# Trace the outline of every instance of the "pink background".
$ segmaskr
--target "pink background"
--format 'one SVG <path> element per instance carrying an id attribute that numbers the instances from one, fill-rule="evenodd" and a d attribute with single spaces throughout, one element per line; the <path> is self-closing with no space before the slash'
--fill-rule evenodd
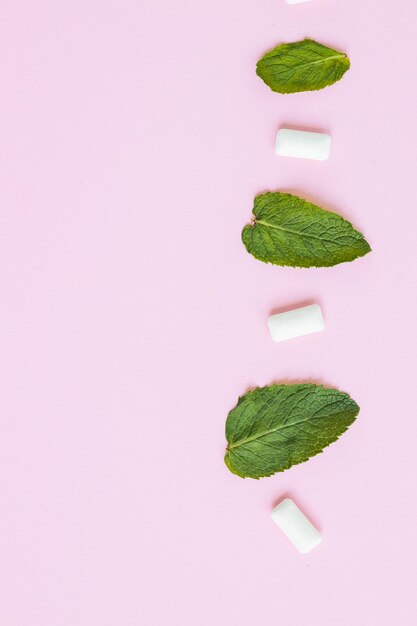
<path id="1" fill-rule="evenodd" d="M 416 2 L 318 0 L 292 7 L 279 0 L 8 0 L 0 7 L 0 317 L 1 384 L 0 479 L 0 625 L 7 626 L 272 626 L 278 624 L 326 626 L 411 626 L 416 624 L 416 383 L 417 73 L 415 59 Z M 253 385 L 307 378 L 349 391 L 362 408 L 358 421 L 342 439 L 312 461 L 260 482 L 234 478 L 223 464 L 225 417 L 239 395 Z M 255 193 L 276 189 L 292 190 L 346 216 L 365 234 L 375 251 L 363 259 L 328 270 L 296 270 L 265 266 L 248 255 L 240 241 L 240 231 L 249 218 Z M 255 61 L 273 45 L 309 36 L 350 53 L 352 68 L 340 83 L 321 92 L 291 96 L 274 95 L 255 75 Z M 319 301 L 326 316 L 326 332 L 281 344 L 271 343 L 265 322 L 271 310 Z M 270 520 L 271 507 L 285 495 L 291 495 L 323 532 L 323 544 L 308 556 L 299 555 Z M 328 163 L 280 159 L 273 153 L 275 131 L 282 125 L 324 130 L 333 134 L 333 153 Z"/>

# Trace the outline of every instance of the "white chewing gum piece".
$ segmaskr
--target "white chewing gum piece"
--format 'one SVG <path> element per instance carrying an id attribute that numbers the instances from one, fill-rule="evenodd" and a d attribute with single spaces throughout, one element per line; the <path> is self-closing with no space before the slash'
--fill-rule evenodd
<path id="1" fill-rule="evenodd" d="M 300 553 L 307 554 L 321 542 L 322 538 L 320 534 L 310 521 L 290 498 L 285 499 L 272 511 L 271 516 L 273 520 Z"/>
<path id="2" fill-rule="evenodd" d="M 276 138 L 275 150 L 277 155 L 288 157 L 323 161 L 328 159 L 330 155 L 331 143 L 331 136 L 325 133 L 296 130 L 282 128 L 278 132 Z"/>
<path id="3" fill-rule="evenodd" d="M 287 4 L 296 4 L 309 1 L 310 0 L 286 0 Z"/>
<path id="4" fill-rule="evenodd" d="M 325 327 L 324 319 L 322 313 L 321 308 L 318 304 L 314 304 L 270 316 L 268 320 L 268 325 L 272 340 L 278 342 L 313 333 L 323 331 Z"/>

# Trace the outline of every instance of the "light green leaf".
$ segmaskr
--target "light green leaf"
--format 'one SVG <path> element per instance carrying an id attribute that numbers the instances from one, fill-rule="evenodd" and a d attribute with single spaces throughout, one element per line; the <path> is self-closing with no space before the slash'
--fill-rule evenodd
<path id="1" fill-rule="evenodd" d="M 224 461 L 231 472 L 243 478 L 248 477 L 256 479 L 284 471 L 292 466 L 306 461 L 311 457 L 320 453 L 327 446 L 338 439 L 354 421 L 359 412 L 359 407 L 346 393 L 312 384 L 275 384 L 267 387 L 257 388 L 240 397 L 237 406 L 229 412 L 226 424 L 226 437 L 228 444 Z"/>
<path id="2" fill-rule="evenodd" d="M 242 240 L 249 253 L 261 261 L 283 266 L 302 267 L 326 267 L 353 260 L 370 252 L 371 248 L 361 233 L 355 230 L 351 224 L 339 215 L 325 210 L 294 195 L 280 192 L 270 192 L 255 197 L 252 222 L 244 227 L 242 234 Z"/>
<path id="3" fill-rule="evenodd" d="M 282 44 L 267 53 L 258 61 L 256 70 L 258 75 L 273 91 L 285 94 L 306 91 L 319 90 L 340 80 L 345 73 L 350 67 L 350 61 L 346 54 L 325 46 L 310 39 L 288 44 Z"/>

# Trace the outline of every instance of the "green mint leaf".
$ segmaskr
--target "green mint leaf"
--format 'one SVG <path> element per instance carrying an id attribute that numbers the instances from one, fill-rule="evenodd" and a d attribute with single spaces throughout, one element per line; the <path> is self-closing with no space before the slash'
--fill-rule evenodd
<path id="1" fill-rule="evenodd" d="M 302 267 L 327 267 L 350 261 L 367 254 L 371 249 L 363 235 L 354 229 L 352 225 L 338 214 L 325 210 L 294 195 L 281 192 L 269 192 L 256 197 L 254 202 L 253 217 L 251 224 L 246 225 L 242 232 L 242 240 L 249 253 L 261 261 L 283 266 Z"/>
<path id="2" fill-rule="evenodd" d="M 312 384 L 275 384 L 270 386 L 255 389 L 240 397 L 236 407 L 229 412 L 226 424 L 226 437 L 228 444 L 224 461 L 231 472 L 243 478 L 248 477 L 257 479 L 281 472 L 322 452 L 324 448 L 339 438 L 355 420 L 360 408 L 346 393 Z"/>
<path id="3" fill-rule="evenodd" d="M 256 70 L 259 77 L 274 91 L 282 94 L 318 90 L 333 84 L 342 78 L 345 73 L 350 67 L 350 61 L 346 54 L 325 46 L 310 39 L 288 44 L 282 44 L 267 53 L 258 61 Z"/>

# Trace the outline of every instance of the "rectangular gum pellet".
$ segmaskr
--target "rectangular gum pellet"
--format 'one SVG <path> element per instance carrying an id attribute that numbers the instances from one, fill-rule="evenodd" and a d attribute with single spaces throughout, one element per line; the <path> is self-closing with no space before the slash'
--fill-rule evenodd
<path id="1" fill-rule="evenodd" d="M 291 499 L 286 498 L 272 511 L 271 516 L 273 520 L 300 553 L 307 554 L 320 543 L 322 539 L 320 534 L 317 530 L 295 503 Z"/>
<path id="2" fill-rule="evenodd" d="M 282 128 L 277 133 L 275 149 L 277 155 L 296 158 L 319 160 L 323 161 L 328 159 L 330 155 L 331 141 L 331 136 L 325 133 L 296 130 Z"/>
<path id="3" fill-rule="evenodd" d="M 310 1 L 308 0 L 286 0 L 287 4 L 295 4 Z"/>
<path id="4" fill-rule="evenodd" d="M 314 304 L 270 316 L 268 320 L 268 325 L 272 340 L 275 342 L 279 342 L 320 331 L 324 330 L 325 326 L 321 308 L 318 304 Z"/>

